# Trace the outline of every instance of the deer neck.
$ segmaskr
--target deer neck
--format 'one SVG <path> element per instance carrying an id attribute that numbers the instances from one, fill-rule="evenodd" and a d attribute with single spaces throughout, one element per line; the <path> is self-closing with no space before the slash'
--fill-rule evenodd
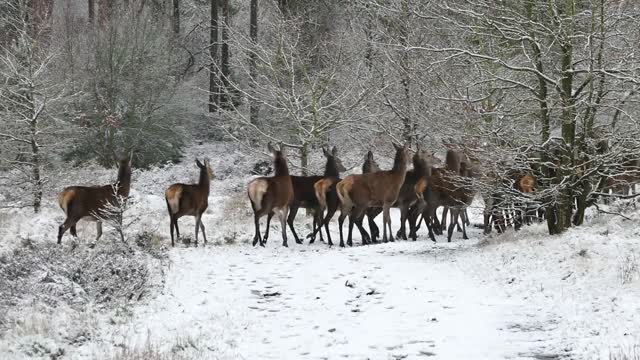
<path id="1" fill-rule="evenodd" d="M 282 157 L 277 157 L 274 162 L 275 170 L 275 176 L 289 176 L 289 172 L 288 167 L 286 160 Z"/>
<path id="2" fill-rule="evenodd" d="M 339 172 L 336 165 L 335 160 L 331 159 L 328 159 L 325 167 L 324 176 L 327 177 L 337 177 L 339 176 Z"/>
<path id="3" fill-rule="evenodd" d="M 206 168 L 202 169 L 201 169 L 199 178 L 198 187 L 202 190 L 206 192 L 208 194 L 210 187 L 210 179 L 208 174 L 208 170 Z"/>
<path id="4" fill-rule="evenodd" d="M 131 180 L 131 169 L 127 167 L 120 167 L 118 175 L 117 183 L 118 189 L 117 191 L 120 196 L 128 197 L 129 196 Z"/>
<path id="5" fill-rule="evenodd" d="M 397 173 L 402 174 L 406 173 L 407 164 L 406 163 L 402 157 L 402 155 L 397 155 L 394 161 L 393 167 L 391 171 L 394 173 Z"/>
<path id="6" fill-rule="evenodd" d="M 425 162 L 420 160 L 421 161 L 414 161 L 414 171 L 417 176 L 421 177 L 427 175 L 429 169 L 426 163 Z"/>

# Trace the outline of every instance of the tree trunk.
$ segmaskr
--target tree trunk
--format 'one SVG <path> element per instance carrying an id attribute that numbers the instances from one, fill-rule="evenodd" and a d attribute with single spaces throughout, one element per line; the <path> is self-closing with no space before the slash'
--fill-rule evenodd
<path id="1" fill-rule="evenodd" d="M 409 23 L 409 5 L 408 0 L 404 0 L 402 4 L 403 18 L 400 33 L 400 42 L 403 48 L 401 50 L 400 66 L 401 76 L 401 84 L 404 92 L 403 127 L 403 139 L 410 147 L 413 141 L 414 126 L 411 114 L 411 93 L 410 88 L 411 80 L 410 75 L 409 52 L 405 49 L 408 47 Z"/>
<path id="2" fill-rule="evenodd" d="M 218 60 L 218 0 L 211 0 L 210 17 L 210 40 L 209 49 L 211 61 L 209 68 L 210 72 L 209 83 L 209 112 L 212 113 L 218 111 L 219 107 L 219 91 Z"/>
<path id="3" fill-rule="evenodd" d="M 92 24 L 94 23 L 95 7 L 95 0 L 88 0 L 88 15 L 89 23 Z"/>
<path id="4" fill-rule="evenodd" d="M 176 37 L 179 36 L 180 32 L 180 0 L 173 0 L 173 10 L 172 25 L 174 33 Z"/>
<path id="5" fill-rule="evenodd" d="M 257 48 L 258 40 L 258 0 L 251 0 L 250 11 L 250 38 L 253 46 Z M 251 96 L 255 97 L 256 95 L 255 91 L 257 87 L 257 59 L 256 48 L 250 52 L 250 78 Z M 258 123 L 259 110 L 259 106 L 255 98 L 251 98 L 250 101 L 250 122 L 255 125 Z"/>
<path id="6" fill-rule="evenodd" d="M 229 0 L 223 0 L 223 24 L 221 38 L 222 42 L 221 51 L 221 61 L 222 89 L 220 97 L 220 103 L 222 107 L 226 109 L 230 107 L 230 69 L 229 60 L 230 56 L 229 45 L 229 29 L 230 23 Z"/>
<path id="7" fill-rule="evenodd" d="M 300 149 L 300 164 L 301 168 L 302 176 L 308 176 L 308 154 L 308 143 L 305 142 Z"/>
<path id="8" fill-rule="evenodd" d="M 104 28 L 106 27 L 110 19 L 112 7 L 112 0 L 98 0 L 99 2 L 99 22 L 101 27 Z"/>

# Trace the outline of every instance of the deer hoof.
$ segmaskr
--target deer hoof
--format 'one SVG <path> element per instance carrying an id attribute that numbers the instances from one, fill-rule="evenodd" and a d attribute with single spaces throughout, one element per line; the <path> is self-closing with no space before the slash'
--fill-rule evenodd
<path id="1" fill-rule="evenodd" d="M 288 247 L 288 243 L 287 242 L 283 242 L 282 246 L 287 247 Z"/>

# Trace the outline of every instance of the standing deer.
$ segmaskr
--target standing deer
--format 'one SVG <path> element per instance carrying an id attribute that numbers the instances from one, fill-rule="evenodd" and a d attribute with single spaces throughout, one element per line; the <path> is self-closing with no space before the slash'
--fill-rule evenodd
<path id="1" fill-rule="evenodd" d="M 302 242 L 298 237 L 294 227 L 294 221 L 299 208 L 301 207 L 314 210 L 313 230 L 314 235 L 316 229 L 322 226 L 323 210 L 318 200 L 314 186 L 317 182 L 327 178 L 332 178 L 337 179 L 340 172 L 347 171 L 341 161 L 337 156 L 337 148 L 333 147 L 332 151 L 323 148 L 323 153 L 327 160 L 323 176 L 291 176 L 291 180 L 293 188 L 294 194 L 291 204 L 287 221 L 290 229 L 295 239 L 296 243 L 301 244 Z M 337 194 L 334 198 L 330 196 L 329 202 L 331 206 L 328 210 L 335 212 L 337 208 Z M 332 243 L 328 228 L 328 224 L 326 224 L 326 229 L 329 245 L 333 244 Z M 269 213 L 267 221 L 267 231 L 268 231 L 270 220 L 273 214 Z M 315 235 L 311 237 L 311 244 L 315 239 Z M 319 230 L 321 240 L 323 231 Z M 265 240 L 269 235 L 265 234 Z"/>
<path id="2" fill-rule="evenodd" d="M 443 206 L 447 206 L 451 212 L 452 220 L 448 227 L 447 236 L 449 243 L 451 240 L 452 234 L 455 227 L 461 214 L 472 201 L 475 193 L 467 184 L 460 184 L 459 180 L 471 177 L 473 173 L 472 169 L 464 162 L 460 161 L 461 155 L 457 152 L 453 150 L 448 150 L 446 157 L 446 169 L 432 169 L 432 175 L 428 181 L 428 186 L 424 194 L 427 205 L 422 214 L 429 231 L 429 236 L 435 243 L 435 237 L 432 230 L 431 225 L 432 220 L 438 207 Z M 462 225 L 463 239 L 468 239 L 466 232 L 466 223 L 463 218 Z"/>
<path id="3" fill-rule="evenodd" d="M 213 175 L 209 159 L 205 158 L 203 164 L 196 158 L 196 164 L 200 170 L 199 180 L 197 184 L 187 184 L 177 183 L 170 186 L 165 192 L 165 198 L 170 218 L 170 230 L 172 247 L 175 245 L 174 240 L 174 227 L 178 240 L 180 236 L 178 224 L 178 219 L 184 216 L 195 216 L 195 246 L 198 247 L 198 235 L 199 229 L 201 229 L 205 246 L 207 243 L 205 228 L 201 220 L 202 215 L 206 210 L 208 206 L 208 198 L 210 191 L 210 183 L 213 178 Z"/>
<path id="4" fill-rule="evenodd" d="M 327 213 L 323 220 L 321 225 L 324 225 L 328 236 L 329 246 L 333 245 L 329 233 L 328 225 L 339 206 L 339 200 L 336 187 L 341 180 L 339 177 L 328 177 L 318 181 L 314 185 L 315 193 L 318 200 L 321 215 L 326 207 Z M 371 151 L 367 152 L 362 169 L 363 173 L 369 173 L 379 171 L 379 167 L 375 160 Z M 369 235 L 362 226 L 362 219 L 358 219 L 356 224 L 363 238 L 370 239 Z M 370 231 L 374 234 L 378 234 L 379 230 L 372 218 L 369 218 Z M 320 228 L 316 228 L 313 233 L 306 236 L 313 239 L 316 232 L 320 231 Z"/>
<path id="5" fill-rule="evenodd" d="M 271 177 L 260 177 L 251 181 L 248 186 L 248 194 L 254 213 L 255 233 L 253 241 L 253 246 L 259 243 L 263 247 L 265 243 L 261 236 L 259 221 L 261 217 L 274 213 L 278 214 L 281 224 L 283 242 L 283 246 L 288 247 L 286 223 L 289 209 L 289 205 L 293 199 L 294 193 L 291 179 L 288 168 L 283 145 L 281 143 L 278 150 L 274 149 L 270 142 L 268 148 L 274 159 L 275 176 Z"/>
<path id="6" fill-rule="evenodd" d="M 340 246 L 344 247 L 342 228 L 345 216 L 349 215 L 349 231 L 347 244 L 352 247 L 352 232 L 355 221 L 362 218 L 366 210 L 370 207 L 383 207 L 383 242 L 393 241 L 393 234 L 391 230 L 390 208 L 397 199 L 401 187 L 405 179 L 408 156 L 407 146 L 400 146 L 393 144 L 396 151 L 393 168 L 388 171 L 381 171 L 359 175 L 350 175 L 337 184 L 337 190 L 341 203 L 341 214 L 339 218 L 339 223 L 341 238 Z M 365 245 L 367 240 L 363 238 Z M 389 236 L 386 235 L 389 230 Z"/>
<path id="7" fill-rule="evenodd" d="M 397 199 L 394 203 L 392 207 L 400 209 L 401 215 L 401 221 L 400 228 L 395 236 L 406 241 L 407 238 L 405 225 L 409 216 L 410 208 L 423 198 L 423 193 L 428 183 L 428 178 L 431 174 L 431 169 L 427 162 L 428 154 L 418 146 L 417 150 L 413 157 L 413 169 L 407 171 L 404 182 L 401 188 Z M 367 212 L 367 216 L 372 220 L 381 212 L 381 208 L 370 208 Z M 375 237 L 372 233 L 372 238 L 375 239 Z"/>
<path id="8" fill-rule="evenodd" d="M 72 236 L 77 237 L 76 224 L 80 219 L 84 219 L 96 222 L 96 228 L 97 232 L 96 241 L 102 236 L 102 221 L 106 204 L 117 204 L 116 196 L 126 198 L 129 196 L 131 181 L 131 162 L 133 153 L 131 152 L 129 157 L 122 158 L 119 162 L 118 169 L 118 174 L 116 183 L 110 185 L 89 187 L 83 186 L 74 186 L 68 187 L 58 194 L 58 204 L 65 213 L 66 219 L 59 227 L 57 244 L 61 244 L 62 236 L 69 228 Z"/>

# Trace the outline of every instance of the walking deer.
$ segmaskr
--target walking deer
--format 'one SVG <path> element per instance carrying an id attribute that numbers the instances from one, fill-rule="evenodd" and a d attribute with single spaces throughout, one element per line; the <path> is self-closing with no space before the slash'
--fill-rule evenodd
<path id="1" fill-rule="evenodd" d="M 393 144 L 396 151 L 393 168 L 388 171 L 381 171 L 359 175 L 350 175 L 337 184 L 337 190 L 341 203 L 341 214 L 339 218 L 339 225 L 341 237 L 340 247 L 344 247 L 342 228 L 345 216 L 349 215 L 349 231 L 347 244 L 352 247 L 352 231 L 355 220 L 362 218 L 366 210 L 370 207 L 383 207 L 383 241 L 393 240 L 393 234 L 391 230 L 390 208 L 397 199 L 401 187 L 405 179 L 408 156 L 407 146 L 400 146 Z M 364 237 L 362 240 L 365 245 L 367 241 Z M 386 235 L 389 229 L 389 236 Z"/>
<path id="2" fill-rule="evenodd" d="M 197 184 L 184 184 L 180 183 L 172 184 L 165 192 L 165 198 L 170 218 L 170 225 L 171 245 L 175 247 L 174 236 L 174 227 L 178 240 L 180 236 L 178 224 L 178 219 L 184 216 L 195 216 L 195 246 L 198 247 L 198 237 L 199 229 L 201 229 L 205 246 L 207 242 L 205 228 L 201 220 L 203 214 L 206 210 L 208 206 L 208 198 L 210 191 L 210 183 L 213 178 L 213 174 L 209 159 L 205 158 L 203 164 L 196 158 L 196 164 L 200 170 L 199 180 Z"/>
<path id="3" fill-rule="evenodd" d="M 406 229 L 405 225 L 408 219 L 411 207 L 415 205 L 418 200 L 423 200 L 423 193 L 426 188 L 428 183 L 428 179 L 431 175 L 431 168 L 428 163 L 428 154 L 418 146 L 416 151 L 412 158 L 413 166 L 412 170 L 407 171 L 405 178 L 397 199 L 394 203 L 392 207 L 400 209 L 401 215 L 401 221 L 400 228 L 395 236 L 406 241 L 407 238 Z M 368 218 L 373 219 L 381 212 L 381 208 L 370 208 L 367 212 Z M 415 232 L 410 228 L 410 235 L 413 235 L 413 239 L 416 240 Z M 375 239 L 375 237 L 372 233 L 372 238 Z"/>
<path id="4" fill-rule="evenodd" d="M 321 226 L 324 225 L 328 236 L 329 246 L 333 245 L 329 233 L 328 224 L 333 217 L 339 206 L 339 199 L 337 193 L 336 185 L 342 180 L 338 177 L 328 177 L 318 181 L 314 185 L 315 193 L 318 200 L 321 215 L 326 207 L 327 211 L 327 215 L 323 218 Z M 367 152 L 362 169 L 363 173 L 369 173 L 379 171 L 379 167 L 375 160 L 371 151 Z M 362 226 L 362 219 L 358 219 L 356 224 L 363 238 L 370 239 L 369 235 Z M 379 230 L 372 218 L 369 217 L 369 223 L 371 234 L 378 234 Z M 312 239 L 316 232 L 320 231 L 320 226 L 307 236 Z"/>
<path id="5" fill-rule="evenodd" d="M 448 150 L 446 157 L 446 169 L 433 169 L 432 175 L 429 179 L 428 187 L 424 194 L 427 205 L 422 214 L 429 231 L 429 237 L 435 242 L 435 237 L 432 230 L 431 223 L 436 211 L 439 206 L 447 206 L 451 212 L 452 220 L 448 226 L 447 237 L 449 243 L 451 240 L 453 231 L 461 214 L 472 201 L 475 193 L 468 184 L 463 183 L 465 179 L 469 178 L 473 175 L 473 171 L 466 162 L 461 161 L 461 154 L 453 150 Z M 463 239 L 468 239 L 466 232 L 466 223 L 463 218 L 462 225 Z"/>
<path id="6" fill-rule="evenodd" d="M 58 204 L 65 213 L 66 219 L 59 227 L 57 244 L 61 244 L 62 236 L 69 228 L 72 236 L 77 237 L 76 225 L 79 220 L 83 219 L 96 222 L 96 228 L 97 232 L 96 241 L 102 236 L 102 221 L 106 215 L 103 213 L 107 204 L 116 204 L 116 196 L 126 198 L 129 196 L 131 181 L 131 162 L 133 154 L 131 152 L 129 157 L 122 158 L 119 162 L 118 167 L 118 174 L 116 183 L 110 185 L 89 187 L 83 186 L 74 186 L 68 187 L 58 194 Z"/>
<path id="7" fill-rule="evenodd" d="M 288 247 L 286 223 L 290 204 L 294 196 L 294 192 L 283 145 L 281 143 L 278 151 L 269 143 L 268 148 L 274 159 L 274 163 L 275 173 L 273 177 L 263 177 L 257 178 L 251 181 L 248 186 L 248 194 L 254 213 L 255 233 L 253 241 L 253 246 L 259 243 L 263 247 L 265 243 L 261 236 L 259 221 L 261 217 L 274 213 L 278 214 L 281 224 L 283 242 L 283 246 Z"/>
<path id="8" fill-rule="evenodd" d="M 294 194 L 291 204 L 287 221 L 290 229 L 295 239 L 296 243 L 301 244 L 294 227 L 294 221 L 299 208 L 313 209 L 314 213 L 313 228 L 313 235 L 310 242 L 313 243 L 315 239 L 316 228 L 321 228 L 324 208 L 329 205 L 328 212 L 331 217 L 336 210 L 338 205 L 337 194 L 334 193 L 324 198 L 325 204 L 321 205 L 316 194 L 315 184 L 320 181 L 325 180 L 338 179 L 340 172 L 347 171 L 341 161 L 337 156 L 337 148 L 333 147 L 332 151 L 323 148 L 323 153 L 327 160 L 323 176 L 291 176 L 291 180 L 293 188 Z M 329 245 L 332 245 L 327 222 L 326 222 L 325 227 Z M 272 213 L 268 217 L 267 224 L 269 224 Z M 321 240 L 323 231 L 319 230 Z"/>

